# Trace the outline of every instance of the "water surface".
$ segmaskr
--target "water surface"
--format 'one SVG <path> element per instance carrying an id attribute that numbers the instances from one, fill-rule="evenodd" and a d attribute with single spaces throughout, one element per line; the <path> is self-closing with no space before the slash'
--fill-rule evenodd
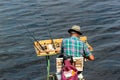
<path id="1" fill-rule="evenodd" d="M 34 50 L 33 44 L 33 40 L 23 26 L 27 26 L 31 32 L 33 32 L 38 40 L 46 39 L 50 39 L 47 29 L 49 28 L 53 38 L 69 37 L 67 31 L 72 25 L 76 24 L 81 26 L 81 29 L 84 35 L 88 36 L 88 40 L 90 44 L 94 47 L 94 52 L 92 53 L 96 56 L 96 60 L 93 62 L 89 62 L 85 63 L 85 66 L 84 75 L 87 80 L 120 80 L 119 73 L 120 75 L 120 57 L 119 59 L 120 53 L 120 19 L 120 1 L 118 0 L 1 0 L 0 3 L 0 80 L 45 80 L 46 72 L 45 57 L 37 57 Z M 56 56 L 52 56 L 51 59 L 51 72 L 54 73 L 55 71 L 55 60 Z"/>

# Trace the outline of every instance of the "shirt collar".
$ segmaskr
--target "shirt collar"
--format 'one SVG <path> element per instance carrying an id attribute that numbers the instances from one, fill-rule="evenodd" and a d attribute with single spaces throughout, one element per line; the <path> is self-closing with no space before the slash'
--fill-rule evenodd
<path id="1" fill-rule="evenodd" d="M 79 40 L 79 38 L 75 36 L 71 36 L 72 40 L 73 39 Z"/>

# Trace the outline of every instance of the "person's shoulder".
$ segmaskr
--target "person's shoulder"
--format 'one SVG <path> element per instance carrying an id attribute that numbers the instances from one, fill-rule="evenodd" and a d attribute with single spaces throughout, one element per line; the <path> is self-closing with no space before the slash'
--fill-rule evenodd
<path id="1" fill-rule="evenodd" d="M 79 44 L 84 45 L 84 42 L 80 40 L 77 40 Z"/>
<path id="2" fill-rule="evenodd" d="M 63 40 L 67 40 L 71 38 L 63 38 Z"/>
<path id="3" fill-rule="evenodd" d="M 63 38 L 63 42 L 69 40 L 71 38 Z"/>

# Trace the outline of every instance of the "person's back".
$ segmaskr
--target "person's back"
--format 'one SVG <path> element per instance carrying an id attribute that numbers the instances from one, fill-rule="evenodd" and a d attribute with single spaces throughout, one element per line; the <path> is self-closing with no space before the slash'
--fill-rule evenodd
<path id="1" fill-rule="evenodd" d="M 61 49 L 61 53 L 65 53 L 63 54 L 67 56 L 79 57 L 83 56 L 88 59 L 90 60 L 94 60 L 94 57 L 89 50 L 87 46 L 84 42 L 80 41 L 79 37 L 81 37 L 79 36 L 83 34 L 80 32 L 80 27 L 76 25 L 74 25 L 71 30 L 70 28 L 68 31 L 69 32 L 71 37 L 69 38 L 63 39 Z"/>

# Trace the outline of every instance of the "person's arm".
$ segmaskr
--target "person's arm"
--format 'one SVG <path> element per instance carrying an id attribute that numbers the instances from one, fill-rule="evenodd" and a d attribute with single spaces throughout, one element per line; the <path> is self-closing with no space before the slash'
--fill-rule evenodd
<path id="1" fill-rule="evenodd" d="M 93 61 L 95 59 L 93 55 L 92 54 L 88 56 L 88 59 Z"/>
<path id="2" fill-rule="evenodd" d="M 88 59 L 88 60 L 92 60 L 93 61 L 95 59 L 93 54 L 92 54 L 88 48 L 89 47 L 85 44 L 83 45 L 84 57 Z"/>

